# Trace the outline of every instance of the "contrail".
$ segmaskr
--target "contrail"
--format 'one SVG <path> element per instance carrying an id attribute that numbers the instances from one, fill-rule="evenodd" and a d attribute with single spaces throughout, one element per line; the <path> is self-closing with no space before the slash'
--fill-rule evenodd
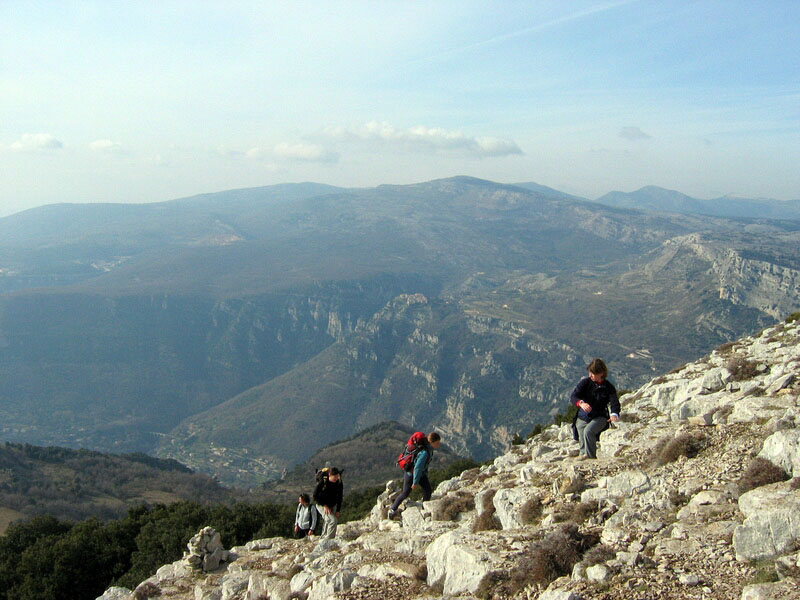
<path id="1" fill-rule="evenodd" d="M 468 51 L 477 48 L 493 45 L 511 39 L 532 33 L 549 29 L 568 22 L 578 20 L 599 13 L 615 9 L 622 6 L 637 2 L 640 0 L 621 0 L 616 2 L 610 2 L 588 8 L 554 19 L 519 30 L 500 35 L 464 46 L 447 50 L 442 52 L 410 61 L 409 64 L 424 62 Z"/>

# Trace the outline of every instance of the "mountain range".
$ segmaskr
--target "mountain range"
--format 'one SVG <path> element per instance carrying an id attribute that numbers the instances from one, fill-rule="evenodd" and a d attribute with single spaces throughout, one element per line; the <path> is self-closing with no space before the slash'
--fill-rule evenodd
<path id="1" fill-rule="evenodd" d="M 50 205 L 0 219 L 0 432 L 5 440 L 122 452 L 145 452 L 176 460 L 229 484 L 250 485 L 266 482 L 326 445 L 392 419 L 414 429 L 438 429 L 455 453 L 484 460 L 507 447 L 514 434 L 524 433 L 566 407 L 566 397 L 592 356 L 605 357 L 618 388 L 632 387 L 797 310 L 800 287 L 800 220 L 733 217 L 644 210 L 601 205 L 532 184 L 506 185 L 462 176 L 412 185 L 346 189 L 309 183 L 230 191 L 144 205 Z"/>

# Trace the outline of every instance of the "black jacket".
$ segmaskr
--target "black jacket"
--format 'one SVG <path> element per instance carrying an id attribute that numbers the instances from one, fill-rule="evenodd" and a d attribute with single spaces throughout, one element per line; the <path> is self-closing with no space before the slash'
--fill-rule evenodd
<path id="1" fill-rule="evenodd" d="M 582 401 L 588 403 L 592 409 L 588 413 L 579 408 L 578 417 L 587 422 L 599 417 L 604 417 L 608 418 L 610 413 L 619 415 L 620 407 L 616 389 L 607 379 L 598 385 L 588 377 L 584 377 L 578 384 L 570 396 L 570 402 L 575 405 Z"/>
<path id="2" fill-rule="evenodd" d="M 327 477 L 318 483 L 313 494 L 313 499 L 318 506 L 327 506 L 335 512 L 340 512 L 343 495 L 343 486 L 341 478 L 335 483 L 329 481 Z"/>

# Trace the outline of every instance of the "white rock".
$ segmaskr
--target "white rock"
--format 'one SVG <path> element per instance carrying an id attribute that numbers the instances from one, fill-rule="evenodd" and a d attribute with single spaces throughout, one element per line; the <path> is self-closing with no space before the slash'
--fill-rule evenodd
<path id="1" fill-rule="evenodd" d="M 348 590 L 351 586 L 356 574 L 348 570 L 344 570 L 315 579 L 309 592 L 307 600 L 330 600 L 336 593 Z"/>
<path id="2" fill-rule="evenodd" d="M 484 576 L 490 571 L 501 568 L 502 560 L 493 552 L 487 551 L 480 542 L 483 538 L 477 534 L 471 535 L 456 530 L 438 537 L 427 549 L 426 556 L 428 575 L 427 581 L 429 586 L 441 583 L 445 595 L 455 595 L 475 592 Z"/>
<path id="3" fill-rule="evenodd" d="M 591 566 L 586 569 L 586 578 L 590 581 L 598 582 L 606 580 L 609 574 L 610 570 L 606 565 L 602 564 L 597 564 L 592 566 Z"/>
<path id="4" fill-rule="evenodd" d="M 500 521 L 504 530 L 522 527 L 526 524 L 522 520 L 521 510 L 527 501 L 531 499 L 535 494 L 533 490 L 523 487 L 499 489 L 493 499 L 493 504 L 496 510 L 496 515 Z"/>
<path id="5" fill-rule="evenodd" d="M 221 600 L 231 600 L 238 599 L 241 595 L 242 592 L 246 590 L 250 578 L 248 574 L 244 573 L 235 573 L 231 574 L 226 574 L 221 580 L 221 587 L 222 591 Z"/>
<path id="6" fill-rule="evenodd" d="M 766 439 L 758 456 L 766 459 L 785 470 L 792 476 L 796 473 L 800 474 L 800 429 L 777 431 Z"/>
<path id="7" fill-rule="evenodd" d="M 132 596 L 132 591 L 126 588 L 120 587 L 111 587 L 104 592 L 104 594 L 96 598 L 96 600 L 130 600 Z"/>
<path id="8" fill-rule="evenodd" d="M 794 549 L 795 540 L 800 539 L 800 491 L 791 489 L 787 481 L 754 489 L 742 495 L 739 499 L 739 508 L 746 518 L 742 525 L 734 531 L 733 542 L 737 560 L 755 560 L 780 555 Z"/>
<path id="9" fill-rule="evenodd" d="M 410 563 L 400 562 L 394 562 L 386 564 L 367 564 L 358 569 L 357 575 L 361 577 L 382 580 L 390 576 L 397 577 L 402 577 L 411 579 L 415 579 L 419 573 L 419 569 L 414 565 Z"/>
<path id="10" fill-rule="evenodd" d="M 293 593 L 305 591 L 313 582 L 313 575 L 307 571 L 301 571 L 293 576 L 290 581 L 290 589 Z"/>
<path id="11" fill-rule="evenodd" d="M 797 587 L 796 583 L 784 581 L 770 584 L 756 584 L 745 586 L 741 596 L 741 600 L 800 600 L 800 592 Z"/>
<path id="12" fill-rule="evenodd" d="M 537 596 L 537 600 L 581 600 L 581 597 L 576 594 L 575 592 L 563 590 L 546 590 Z"/>

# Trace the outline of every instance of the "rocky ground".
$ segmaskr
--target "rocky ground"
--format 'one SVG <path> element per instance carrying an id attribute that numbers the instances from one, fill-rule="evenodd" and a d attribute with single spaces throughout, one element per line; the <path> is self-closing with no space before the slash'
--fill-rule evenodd
<path id="1" fill-rule="evenodd" d="M 192 600 L 338 599 L 345 600 L 378 599 L 499 598 L 517 600 L 642 600 L 659 599 L 770 600 L 800 598 L 800 427 L 800 329 L 794 321 L 718 349 L 708 357 L 657 379 L 622 398 L 622 420 L 602 436 L 598 460 L 580 461 L 569 426 L 552 427 L 490 463 L 439 485 L 431 502 L 407 504 L 399 521 L 386 519 L 386 506 L 396 491 L 389 485 L 368 518 L 341 526 L 336 541 L 258 540 L 230 551 L 222 565 L 207 572 L 190 566 L 189 558 L 166 566 L 135 590 L 110 589 L 102 600 L 156 597 Z"/>

